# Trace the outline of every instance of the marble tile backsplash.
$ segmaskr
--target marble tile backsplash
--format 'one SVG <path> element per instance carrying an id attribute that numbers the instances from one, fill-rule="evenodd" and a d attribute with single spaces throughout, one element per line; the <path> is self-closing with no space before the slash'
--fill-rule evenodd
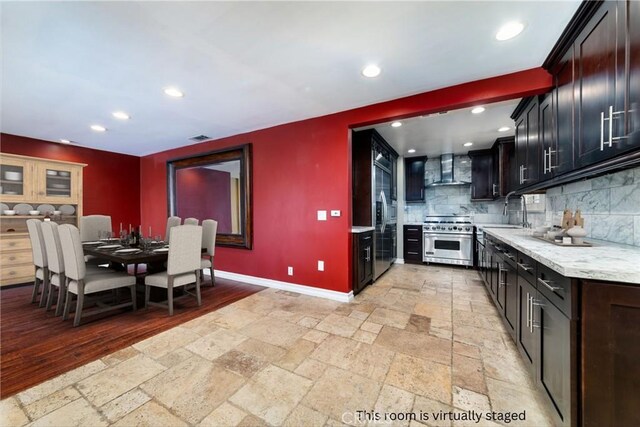
<path id="1" fill-rule="evenodd" d="M 590 237 L 603 240 L 632 245 L 640 246 L 640 167 L 548 189 L 546 193 L 546 209 L 544 213 L 528 213 L 529 220 L 534 226 L 546 224 L 560 224 L 563 212 L 565 208 L 573 210 L 580 209 L 585 220 L 585 229 Z M 518 224 L 521 220 L 520 204 L 519 199 L 510 204 L 509 223 Z"/>
<path id="2" fill-rule="evenodd" d="M 503 201 L 483 202 L 471 202 L 471 185 L 428 187 L 428 185 L 441 179 L 440 164 L 440 158 L 428 159 L 425 165 L 425 202 L 407 202 L 404 209 L 404 223 L 423 222 L 426 215 L 449 215 L 453 214 L 466 215 L 471 215 L 476 223 L 507 223 L 510 217 L 502 215 Z M 454 179 L 460 181 L 471 182 L 471 160 L 467 155 L 454 156 Z"/>

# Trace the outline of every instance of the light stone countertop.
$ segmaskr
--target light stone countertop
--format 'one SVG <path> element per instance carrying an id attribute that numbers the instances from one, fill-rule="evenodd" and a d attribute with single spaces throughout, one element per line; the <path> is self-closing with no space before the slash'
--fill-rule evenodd
<path id="1" fill-rule="evenodd" d="M 375 229 L 375 227 L 371 226 L 352 226 L 351 231 L 351 233 L 362 233 L 372 231 L 376 230 Z"/>
<path id="2" fill-rule="evenodd" d="M 625 245 L 588 238 L 584 240 L 593 244 L 593 247 L 564 247 L 545 242 L 532 237 L 530 229 L 521 229 L 486 228 L 485 233 L 498 239 L 563 275 L 568 277 L 627 283 L 640 284 L 640 247 Z"/>

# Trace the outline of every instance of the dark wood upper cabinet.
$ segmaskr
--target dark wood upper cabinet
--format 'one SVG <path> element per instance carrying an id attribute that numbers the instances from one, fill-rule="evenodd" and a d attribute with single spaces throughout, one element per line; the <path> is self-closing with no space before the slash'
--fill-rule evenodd
<path id="1" fill-rule="evenodd" d="M 408 202 L 421 201 L 425 201 L 424 182 L 426 156 L 417 157 L 405 158 L 405 200 Z"/>
<path id="2" fill-rule="evenodd" d="M 497 193 L 497 185 L 495 185 L 497 176 L 495 172 L 497 169 L 494 164 L 496 156 L 494 150 L 474 150 L 467 153 L 471 159 L 471 200 L 477 201 L 484 200 L 493 200 L 495 191 Z"/>
<path id="3" fill-rule="evenodd" d="M 551 116 L 546 110 L 543 114 L 541 105 L 541 119 L 544 132 L 548 131 L 552 134 L 543 136 L 543 155 L 547 156 L 543 161 L 543 179 L 547 179 L 553 176 L 559 176 L 574 169 L 574 104 L 575 85 L 574 70 L 574 46 L 570 47 L 558 64 L 555 76 L 555 88 L 552 99 L 545 104 L 545 109 L 551 107 Z M 549 121 L 555 119 L 555 124 L 553 128 L 549 127 Z"/>
<path id="4" fill-rule="evenodd" d="M 575 43 L 576 111 L 576 142 L 575 151 L 577 167 L 583 167 L 617 155 L 618 137 L 624 134 L 625 87 L 624 70 L 624 26 L 619 26 L 617 21 L 624 22 L 624 2 L 606 1 L 600 7 L 590 21 L 578 36 Z"/>
<path id="5" fill-rule="evenodd" d="M 626 108 L 627 114 L 625 114 L 627 138 L 621 141 L 622 149 L 626 150 L 640 147 L 640 23 L 640 2 L 632 0 L 626 1 L 627 11 L 627 28 L 628 74 L 627 78 L 628 90 L 628 96 Z"/>
<path id="6" fill-rule="evenodd" d="M 540 165 L 542 157 L 542 153 L 539 135 L 539 105 L 537 96 L 523 99 L 514 112 L 512 116 L 515 122 L 515 142 L 517 169 L 517 175 L 516 188 L 522 188 L 539 182 Z"/>

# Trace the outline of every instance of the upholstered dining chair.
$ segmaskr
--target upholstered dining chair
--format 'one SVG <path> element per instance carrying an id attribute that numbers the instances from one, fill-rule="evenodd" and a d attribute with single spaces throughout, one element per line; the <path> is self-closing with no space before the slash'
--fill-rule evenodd
<path id="1" fill-rule="evenodd" d="M 165 236 L 165 241 L 169 243 L 170 237 L 170 231 L 172 227 L 179 226 L 181 223 L 181 218 L 177 216 L 172 216 L 167 219 L 167 220 Z"/>
<path id="2" fill-rule="evenodd" d="M 66 292 L 66 277 L 64 273 L 64 262 L 58 227 L 58 224 L 52 221 L 42 222 L 41 226 L 45 250 L 47 256 L 49 275 L 49 289 L 46 302 L 46 311 L 50 310 L 53 303 L 53 297 L 54 291 L 57 287 L 58 293 L 55 315 L 58 316 L 62 314 Z M 87 274 L 94 274 L 101 271 L 98 267 L 87 263 Z"/>
<path id="3" fill-rule="evenodd" d="M 62 250 L 59 237 L 58 224 L 52 221 L 42 222 L 41 226 L 45 250 L 47 257 L 50 275 L 49 280 L 50 282 L 46 305 L 46 311 L 50 310 L 52 305 L 53 299 L 54 287 L 58 288 L 58 297 L 56 307 L 55 316 L 62 314 L 64 298 L 66 291 L 66 281 L 64 273 L 64 262 L 62 256 Z"/>
<path id="4" fill-rule="evenodd" d="M 201 303 L 200 282 L 200 270 L 202 227 L 194 225 L 184 225 L 170 228 L 170 241 L 166 271 L 145 276 L 145 304 L 147 308 L 151 305 L 168 307 L 169 315 L 173 316 L 173 288 L 185 286 L 185 293 L 196 297 L 199 307 Z M 167 304 L 149 302 L 150 290 L 151 286 L 167 289 Z M 195 296 L 186 290 L 186 286 L 195 282 Z"/>
<path id="5" fill-rule="evenodd" d="M 136 278 L 124 272 L 111 271 L 92 274 L 87 274 L 87 267 L 84 260 L 84 254 L 79 231 L 74 225 L 64 224 L 58 227 L 64 262 L 64 269 L 67 281 L 66 286 L 66 296 L 63 315 L 63 321 L 68 318 L 73 295 L 76 295 L 76 305 L 73 326 L 79 326 L 81 319 L 86 296 L 107 290 L 117 289 L 125 287 L 129 288 L 131 292 L 131 302 L 122 303 L 111 306 L 101 307 L 84 314 L 90 315 L 131 306 L 136 310 L 136 292 L 135 288 Z"/>
<path id="6" fill-rule="evenodd" d="M 102 232 L 112 232 L 112 226 L 111 217 L 107 215 L 89 215 L 80 217 L 80 233 L 82 242 L 100 240 Z"/>
<path id="7" fill-rule="evenodd" d="M 206 259 L 201 259 L 201 276 L 205 268 L 210 268 L 211 278 L 211 285 L 215 286 L 214 263 L 215 247 L 218 222 L 212 219 L 202 220 L 203 235 L 202 233 L 202 248 L 206 248 L 206 254 L 205 252 Z"/>
<path id="8" fill-rule="evenodd" d="M 197 225 L 199 224 L 199 220 L 195 218 L 191 217 L 190 218 L 186 218 L 183 223 L 186 225 Z"/>
<path id="9" fill-rule="evenodd" d="M 41 294 L 39 306 L 42 307 L 44 306 L 49 288 L 49 281 L 48 262 L 45 250 L 44 241 L 42 234 L 42 221 L 35 219 L 30 219 L 26 221 L 32 252 L 32 256 L 35 269 L 35 278 L 31 301 L 32 303 L 36 302 L 40 286 L 42 283 L 43 287 Z"/>

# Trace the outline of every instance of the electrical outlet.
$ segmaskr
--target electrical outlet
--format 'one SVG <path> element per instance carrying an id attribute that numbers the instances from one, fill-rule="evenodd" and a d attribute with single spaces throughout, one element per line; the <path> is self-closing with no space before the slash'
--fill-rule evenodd
<path id="1" fill-rule="evenodd" d="M 327 219 L 327 211 L 325 210 L 318 210 L 317 213 L 317 220 L 320 221 L 326 221 Z"/>
<path id="2" fill-rule="evenodd" d="M 293 276 L 293 267 L 291 266 L 289 266 L 287 271 L 289 276 Z"/>
<path id="3" fill-rule="evenodd" d="M 324 271 L 324 261 L 320 260 L 318 262 L 318 271 Z"/>
<path id="4" fill-rule="evenodd" d="M 331 217 L 340 217 L 341 213 L 341 211 L 339 210 L 331 210 L 330 213 Z"/>

